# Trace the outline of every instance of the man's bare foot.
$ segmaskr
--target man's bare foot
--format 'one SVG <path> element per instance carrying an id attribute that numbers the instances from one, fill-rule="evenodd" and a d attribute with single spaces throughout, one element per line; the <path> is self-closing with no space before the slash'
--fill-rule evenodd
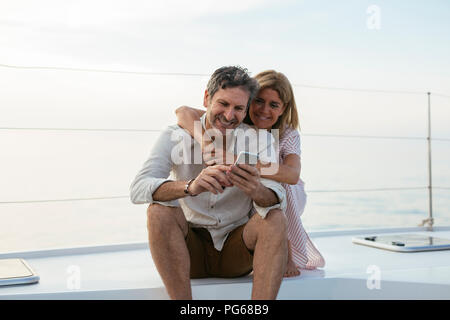
<path id="1" fill-rule="evenodd" d="M 298 276 L 301 274 L 300 270 L 296 267 L 295 263 L 291 260 L 293 259 L 289 259 L 287 264 L 286 269 L 284 276 L 285 277 L 293 277 Z"/>

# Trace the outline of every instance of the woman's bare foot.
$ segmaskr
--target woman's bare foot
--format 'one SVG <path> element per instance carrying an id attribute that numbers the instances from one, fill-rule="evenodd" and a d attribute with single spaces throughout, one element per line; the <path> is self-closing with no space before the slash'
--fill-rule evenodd
<path id="1" fill-rule="evenodd" d="M 298 276 L 302 273 L 300 271 L 296 266 L 294 262 L 293 262 L 291 258 L 289 258 L 284 276 L 285 277 L 293 277 Z"/>

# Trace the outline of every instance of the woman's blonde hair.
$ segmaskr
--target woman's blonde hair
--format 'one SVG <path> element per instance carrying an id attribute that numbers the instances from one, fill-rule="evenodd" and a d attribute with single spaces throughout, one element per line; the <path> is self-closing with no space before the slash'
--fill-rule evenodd
<path id="1" fill-rule="evenodd" d="M 272 129 L 279 129 L 280 137 L 281 137 L 286 127 L 290 127 L 294 129 L 300 129 L 299 122 L 299 118 L 296 104 L 292 87 L 289 81 L 285 75 L 274 70 L 269 70 L 258 73 L 255 77 L 260 87 L 260 91 L 267 88 L 277 91 L 282 102 L 285 107 L 284 111 L 277 121 L 272 127 Z"/>

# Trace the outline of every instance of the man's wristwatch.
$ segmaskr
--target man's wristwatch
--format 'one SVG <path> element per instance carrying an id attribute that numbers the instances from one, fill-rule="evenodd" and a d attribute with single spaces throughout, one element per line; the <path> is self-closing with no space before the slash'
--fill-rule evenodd
<path id="1" fill-rule="evenodd" d="M 196 178 L 189 180 L 187 184 L 185 185 L 184 192 L 185 194 L 190 196 L 192 197 L 197 196 L 195 195 L 191 193 L 190 193 L 188 189 L 191 184 L 195 179 Z"/>

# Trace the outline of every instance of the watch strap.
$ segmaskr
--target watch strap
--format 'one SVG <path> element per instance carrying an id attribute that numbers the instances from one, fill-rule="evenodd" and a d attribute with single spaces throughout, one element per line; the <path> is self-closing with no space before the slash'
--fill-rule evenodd
<path id="1" fill-rule="evenodd" d="M 191 184 L 195 179 L 196 178 L 189 180 L 185 186 L 184 191 L 185 194 L 190 196 L 192 197 L 197 196 L 195 195 L 191 193 L 190 193 L 188 189 Z"/>

